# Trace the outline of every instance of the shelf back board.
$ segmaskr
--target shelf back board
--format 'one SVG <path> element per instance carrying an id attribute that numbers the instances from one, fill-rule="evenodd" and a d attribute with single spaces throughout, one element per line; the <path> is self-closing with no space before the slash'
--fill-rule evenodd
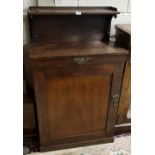
<path id="1" fill-rule="evenodd" d="M 99 40 L 108 41 L 110 32 L 111 20 L 114 15 L 115 18 L 118 13 L 116 8 L 110 7 L 30 7 L 28 13 L 29 24 L 30 34 L 30 38 L 31 42 L 63 42 L 92 41 Z"/>

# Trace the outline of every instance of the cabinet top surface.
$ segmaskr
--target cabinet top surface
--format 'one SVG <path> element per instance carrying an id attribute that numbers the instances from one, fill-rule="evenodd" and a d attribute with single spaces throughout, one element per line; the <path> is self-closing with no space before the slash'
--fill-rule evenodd
<path id="1" fill-rule="evenodd" d="M 115 28 L 119 29 L 124 32 L 129 34 L 130 36 L 131 34 L 131 24 L 119 24 L 115 26 L 117 27 Z"/>
<path id="2" fill-rule="evenodd" d="M 109 14 L 114 15 L 119 14 L 119 13 L 116 8 L 112 7 L 30 7 L 28 11 L 28 14 L 33 15 L 47 15 L 54 14 L 52 15 L 61 14 L 71 14 L 75 15 L 88 14 Z"/>
<path id="3" fill-rule="evenodd" d="M 31 44 L 27 45 L 26 47 L 28 51 L 30 57 L 34 59 L 41 58 L 47 58 L 62 57 L 73 56 L 77 56 L 96 55 L 127 55 L 128 53 L 125 49 L 121 48 L 115 48 L 108 45 L 107 44 L 100 41 L 94 41 L 90 42 L 77 42 L 63 43 L 55 44 L 57 43 L 43 44 L 37 44 L 39 43 Z"/>

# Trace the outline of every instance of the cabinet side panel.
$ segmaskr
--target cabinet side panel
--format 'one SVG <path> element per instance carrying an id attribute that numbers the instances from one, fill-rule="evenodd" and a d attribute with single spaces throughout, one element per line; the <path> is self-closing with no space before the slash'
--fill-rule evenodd
<path id="1" fill-rule="evenodd" d="M 118 108 L 120 97 L 122 84 L 122 80 L 124 67 L 124 63 L 119 63 L 115 65 L 114 74 L 113 72 L 112 79 L 111 88 L 112 88 L 111 90 L 110 101 L 108 115 L 107 126 L 106 130 L 107 134 L 113 134 L 114 132 L 114 127 L 116 123 L 117 117 Z M 116 102 L 113 98 L 114 96 L 118 96 L 118 100 Z"/>
<path id="2" fill-rule="evenodd" d="M 127 119 L 127 114 L 129 107 L 131 103 L 131 65 L 129 61 L 129 59 L 126 64 L 125 69 L 123 80 L 122 90 L 121 93 L 121 97 L 118 110 L 118 116 L 119 116 L 117 124 L 118 123 L 128 123 L 132 121 L 129 119 Z"/>
<path id="3" fill-rule="evenodd" d="M 47 117 L 47 99 L 44 83 L 45 85 L 45 81 L 44 74 L 42 72 L 36 71 L 34 73 L 34 77 L 35 93 L 37 105 L 37 112 L 39 127 L 40 143 L 42 145 L 46 145 L 48 142 L 48 126 L 47 122 L 48 124 Z"/>

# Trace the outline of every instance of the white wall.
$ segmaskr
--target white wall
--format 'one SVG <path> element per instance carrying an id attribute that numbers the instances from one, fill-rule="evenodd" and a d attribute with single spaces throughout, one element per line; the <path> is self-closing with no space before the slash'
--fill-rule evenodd
<path id="1" fill-rule="evenodd" d="M 113 18 L 112 20 L 111 35 L 113 35 L 115 34 L 115 30 L 114 25 L 117 24 L 126 24 L 131 22 L 131 0 L 24 0 L 23 3 L 23 14 L 24 12 L 23 21 L 23 42 L 24 44 L 28 42 L 29 41 L 28 32 L 28 27 L 26 15 L 27 10 L 29 6 L 65 6 L 101 6 L 112 6 L 117 8 L 120 13 L 117 18 Z"/>

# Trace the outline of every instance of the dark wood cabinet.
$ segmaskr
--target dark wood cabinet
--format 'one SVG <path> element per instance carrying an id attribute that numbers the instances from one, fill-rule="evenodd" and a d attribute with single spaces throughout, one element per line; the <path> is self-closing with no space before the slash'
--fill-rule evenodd
<path id="1" fill-rule="evenodd" d="M 127 53 L 125 49 L 110 47 L 108 43 L 109 38 L 110 24 L 111 18 L 119 12 L 114 8 L 49 8 L 45 7 L 41 8 L 35 7 L 29 9 L 29 15 L 31 43 L 26 45 L 25 49 L 32 69 L 35 96 L 36 100 L 40 142 L 40 151 L 59 149 L 106 142 L 113 142 L 113 137 L 114 127 L 116 122 L 118 106 L 119 102 L 122 83 L 123 74 Z M 77 17 L 76 13 L 77 9 L 81 11 L 81 15 Z M 74 21 L 78 19 L 78 23 Z"/>
<path id="2" fill-rule="evenodd" d="M 101 42 L 86 42 L 89 46 L 87 47 L 86 43 L 78 43 L 78 48 L 76 50 L 77 44 L 75 43 L 67 46 L 59 44 L 57 48 L 55 44 L 41 45 L 33 45 L 29 47 L 30 56 L 34 72 L 35 93 L 36 97 L 38 115 L 40 136 L 41 150 L 50 149 L 55 149 L 86 144 L 98 143 L 113 140 L 113 132 L 117 114 L 117 110 L 119 99 L 124 65 L 126 58 L 126 52 L 121 49 L 114 49 Z M 62 50 L 64 52 L 60 52 L 55 51 L 55 47 L 58 51 Z M 46 49 L 46 54 L 41 51 Z"/>

